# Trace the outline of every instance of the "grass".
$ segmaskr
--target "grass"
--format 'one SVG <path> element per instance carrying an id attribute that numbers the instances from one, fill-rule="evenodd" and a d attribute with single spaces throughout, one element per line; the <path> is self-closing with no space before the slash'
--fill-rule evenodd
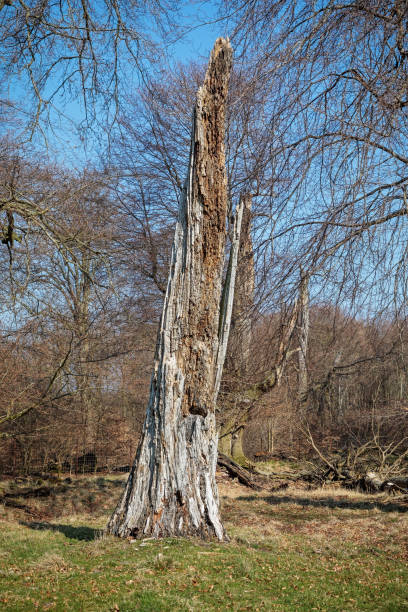
<path id="1" fill-rule="evenodd" d="M 65 496 L 65 504 L 51 500 L 54 516 L 50 517 L 50 500 L 35 500 L 35 518 L 25 512 L 3 508 L 0 512 L 0 606 L 2 610 L 17 612 L 37 610 L 98 611 L 254 610 L 283 611 L 408 610 L 408 505 L 404 500 L 329 489 L 311 491 L 290 488 L 279 494 L 254 494 L 236 483 L 220 479 L 220 490 L 224 520 L 231 539 L 228 544 L 190 540 L 132 541 L 103 536 L 102 531 L 113 503 L 119 495 L 118 480 L 100 479 L 75 481 Z M 81 513 L 72 513 L 74 498 Z"/>
<path id="2" fill-rule="evenodd" d="M 265 475 L 269 475 L 274 473 L 279 475 L 279 472 L 292 473 L 294 474 L 298 471 L 306 467 L 303 463 L 296 461 L 287 461 L 279 459 L 272 459 L 267 461 L 257 461 L 254 466 L 258 472 Z"/>

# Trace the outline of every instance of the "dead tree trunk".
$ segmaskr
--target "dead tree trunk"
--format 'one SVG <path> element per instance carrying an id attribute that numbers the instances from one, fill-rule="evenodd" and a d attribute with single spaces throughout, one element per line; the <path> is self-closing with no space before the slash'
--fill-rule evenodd
<path id="1" fill-rule="evenodd" d="M 217 365 L 215 391 L 217 396 L 220 387 L 222 374 L 230 333 L 230 327 L 236 291 L 235 285 L 238 269 L 238 257 L 240 249 L 241 232 L 244 208 L 244 201 L 240 200 L 236 210 L 233 226 L 233 233 L 230 253 L 226 277 L 223 290 L 220 308 L 219 329 L 218 335 L 219 339 L 219 348 L 217 358 Z"/>
<path id="2" fill-rule="evenodd" d="M 251 315 L 254 303 L 255 278 L 253 249 L 251 231 L 251 217 L 252 197 L 249 193 L 241 197 L 241 202 L 243 207 L 241 233 L 241 237 L 239 245 L 237 279 L 237 284 L 234 296 L 231 324 L 231 332 L 229 342 L 229 352 L 228 365 L 232 372 L 240 378 L 245 380 L 245 388 L 247 385 L 246 380 L 250 358 L 250 351 L 252 339 L 252 328 Z"/>
<path id="3" fill-rule="evenodd" d="M 231 248 L 230 261 L 236 270 L 236 282 L 234 290 L 230 292 L 231 326 L 228 341 L 228 349 L 225 341 L 225 351 L 228 355 L 226 365 L 230 379 L 232 374 L 232 381 L 235 398 L 235 405 L 232 411 L 224 406 L 221 415 L 220 440 L 219 447 L 220 451 L 241 461 L 245 459 L 242 448 L 242 438 L 247 419 L 247 401 L 244 407 L 239 399 L 239 392 L 243 388 L 247 388 L 247 378 L 252 338 L 252 329 L 251 314 L 253 306 L 255 282 L 254 263 L 251 229 L 251 217 L 252 195 L 246 194 L 241 196 L 234 220 L 233 237 Z M 231 379 L 229 383 L 231 390 Z"/>
<path id="4" fill-rule="evenodd" d="M 226 537 L 219 514 L 215 469 L 217 458 L 217 436 L 215 424 L 216 375 L 220 365 L 218 357 L 218 339 L 221 287 L 226 231 L 227 196 L 224 145 L 224 128 L 225 106 L 233 51 L 228 41 L 218 38 L 212 52 L 204 83 L 198 92 L 194 113 L 189 168 L 175 234 L 169 278 L 158 337 L 147 415 L 136 457 L 123 495 L 108 524 L 108 532 L 119 536 L 156 537 L 197 535 L 205 538 L 215 536 L 221 540 Z"/>

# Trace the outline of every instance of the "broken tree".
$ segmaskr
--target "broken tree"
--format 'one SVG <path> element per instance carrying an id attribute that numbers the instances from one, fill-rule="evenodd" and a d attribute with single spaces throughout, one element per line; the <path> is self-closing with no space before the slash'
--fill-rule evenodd
<path id="1" fill-rule="evenodd" d="M 141 439 L 124 493 L 108 524 L 108 532 L 119 536 L 154 537 L 196 535 L 202 537 L 216 537 L 221 540 L 226 537 L 220 518 L 215 473 L 217 457 L 217 436 L 215 422 L 215 406 L 217 390 L 217 373 L 222 367 L 218 340 L 222 275 L 226 236 L 227 193 L 224 145 L 224 124 L 226 99 L 232 59 L 232 50 L 228 40 L 218 39 L 212 51 L 204 83 L 198 91 L 194 112 L 189 167 L 175 233 L 168 284 L 158 336 L 148 407 Z"/>
<path id="2" fill-rule="evenodd" d="M 248 369 L 252 337 L 252 323 L 251 318 L 254 302 L 255 279 L 254 268 L 254 258 L 251 231 L 251 218 L 252 196 L 248 194 L 242 194 L 234 221 L 239 221 L 236 257 L 237 261 L 236 274 L 236 287 L 233 293 L 233 299 L 230 334 L 228 339 L 227 376 L 229 387 L 233 389 L 233 406 L 228 407 L 224 405 L 220 417 L 220 433 L 219 450 L 239 461 L 245 459 L 242 447 L 242 439 L 248 416 L 249 401 L 241 391 L 248 389 Z"/>
<path id="3" fill-rule="evenodd" d="M 237 285 L 234 297 L 231 324 L 231 336 L 229 340 L 230 367 L 246 387 L 249 367 L 252 338 L 252 313 L 254 308 L 255 276 L 254 254 L 252 240 L 252 224 L 251 220 L 252 198 L 251 194 L 244 194 L 241 198 L 243 209 L 238 258 Z"/>

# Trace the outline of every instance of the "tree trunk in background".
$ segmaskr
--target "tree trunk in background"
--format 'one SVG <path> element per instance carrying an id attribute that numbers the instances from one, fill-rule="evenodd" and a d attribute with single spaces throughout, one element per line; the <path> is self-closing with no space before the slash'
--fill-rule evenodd
<path id="1" fill-rule="evenodd" d="M 219 340 L 219 347 L 217 359 L 217 365 L 215 391 L 217 396 L 220 387 L 224 362 L 226 356 L 229 339 L 231 323 L 231 318 L 235 301 L 235 282 L 237 277 L 238 285 L 240 280 L 237 274 L 239 268 L 238 264 L 238 260 L 241 243 L 241 232 L 243 219 L 244 205 L 244 201 L 241 199 L 237 207 L 233 225 L 233 233 L 227 270 L 226 277 L 223 289 L 220 310 L 219 330 L 218 334 Z"/>
<path id="2" fill-rule="evenodd" d="M 298 362 L 298 395 L 300 401 L 304 401 L 307 398 L 308 386 L 307 357 L 309 329 L 309 295 L 308 288 L 309 280 L 307 276 L 302 276 L 300 285 L 299 294 L 298 334 L 299 343 Z"/>
<path id="3" fill-rule="evenodd" d="M 225 105 L 232 59 L 232 50 L 228 41 L 218 38 L 212 52 L 203 87 L 199 89 L 194 113 L 189 168 L 175 233 L 168 284 L 158 338 L 147 414 L 137 454 L 123 495 L 108 524 L 108 532 L 119 536 L 152 537 L 198 535 L 204 538 L 214 536 L 221 540 L 226 537 L 219 514 L 215 469 L 217 458 L 217 436 L 215 424 L 216 377 L 220 364 L 218 359 L 221 286 L 226 233 L 227 193 L 224 146 Z"/>
<path id="4" fill-rule="evenodd" d="M 219 453 L 221 453 L 231 457 L 232 445 L 232 437 L 228 430 L 226 433 L 223 427 L 220 431 L 218 443 L 218 449 Z M 227 433 L 227 436 L 222 434 Z"/>
<path id="5" fill-rule="evenodd" d="M 242 195 L 241 202 L 243 206 L 241 233 L 238 256 L 238 263 L 237 276 L 231 322 L 231 328 L 229 342 L 229 350 L 228 365 L 232 373 L 241 379 L 245 379 L 248 372 L 252 334 L 251 314 L 253 308 L 255 281 L 253 247 L 251 233 L 251 216 L 252 198 L 250 194 Z"/>
<path id="6" fill-rule="evenodd" d="M 243 445 L 243 436 L 245 425 L 242 425 L 239 429 L 232 434 L 231 439 L 231 455 L 233 459 L 239 463 L 245 463 L 247 459 L 244 454 L 243 448 L 242 443 Z"/>
<path id="7" fill-rule="evenodd" d="M 241 197 L 235 217 L 230 263 L 233 259 L 233 253 L 236 248 L 236 254 L 234 259 L 236 263 L 236 283 L 229 297 L 234 299 L 231 305 L 232 312 L 228 348 L 227 367 L 235 389 L 236 405 L 232 415 L 229 409 L 226 417 L 224 406 L 224 421 L 221 415 L 221 420 L 219 450 L 239 462 L 246 462 L 242 446 L 243 433 L 248 418 L 246 401 L 244 410 L 239 399 L 239 390 L 247 388 L 247 377 L 249 366 L 252 331 L 251 314 L 253 306 L 255 281 L 253 250 L 251 232 L 251 217 L 252 195 L 246 194 Z"/>
<path id="8" fill-rule="evenodd" d="M 81 257 L 80 263 L 74 262 L 71 267 L 73 278 L 73 321 L 77 347 L 77 362 L 74 367 L 76 371 L 76 382 L 78 386 L 79 404 L 79 413 L 77 418 L 82 419 L 81 427 L 83 439 L 81 448 L 77 448 L 77 456 L 85 456 L 93 448 L 94 432 L 92 413 L 92 404 L 91 375 L 89 363 L 90 344 L 89 340 L 91 279 L 91 264 L 89 254 L 85 249 Z M 82 467 L 83 472 L 87 467 L 84 460 Z"/>

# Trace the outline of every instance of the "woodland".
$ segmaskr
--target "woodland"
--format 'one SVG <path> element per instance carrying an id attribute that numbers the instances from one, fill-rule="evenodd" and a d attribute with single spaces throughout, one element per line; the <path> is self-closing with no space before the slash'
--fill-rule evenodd
<path id="1" fill-rule="evenodd" d="M 362 0 L 344 4 L 331 0 L 227 0 L 195 2 L 89 0 L 0 0 L 1 83 L 0 88 L 0 472 L 5 482 L 23 482 L 24 489 L 0 488 L 0 504 L 41 519 L 43 511 L 27 506 L 27 499 L 69 493 L 72 480 L 112 476 L 113 500 L 107 532 L 127 538 L 194 536 L 227 541 L 235 526 L 224 526 L 225 497 L 219 518 L 217 482 L 229 477 L 246 495 L 326 486 L 351 495 L 371 495 L 407 511 L 408 495 L 408 232 L 404 229 L 408 214 L 408 1 Z M 193 50 L 199 39 L 211 38 L 203 56 Z M 115 478 L 129 472 L 126 488 L 115 491 Z M 318 609 L 282 601 L 275 609 Z"/>

